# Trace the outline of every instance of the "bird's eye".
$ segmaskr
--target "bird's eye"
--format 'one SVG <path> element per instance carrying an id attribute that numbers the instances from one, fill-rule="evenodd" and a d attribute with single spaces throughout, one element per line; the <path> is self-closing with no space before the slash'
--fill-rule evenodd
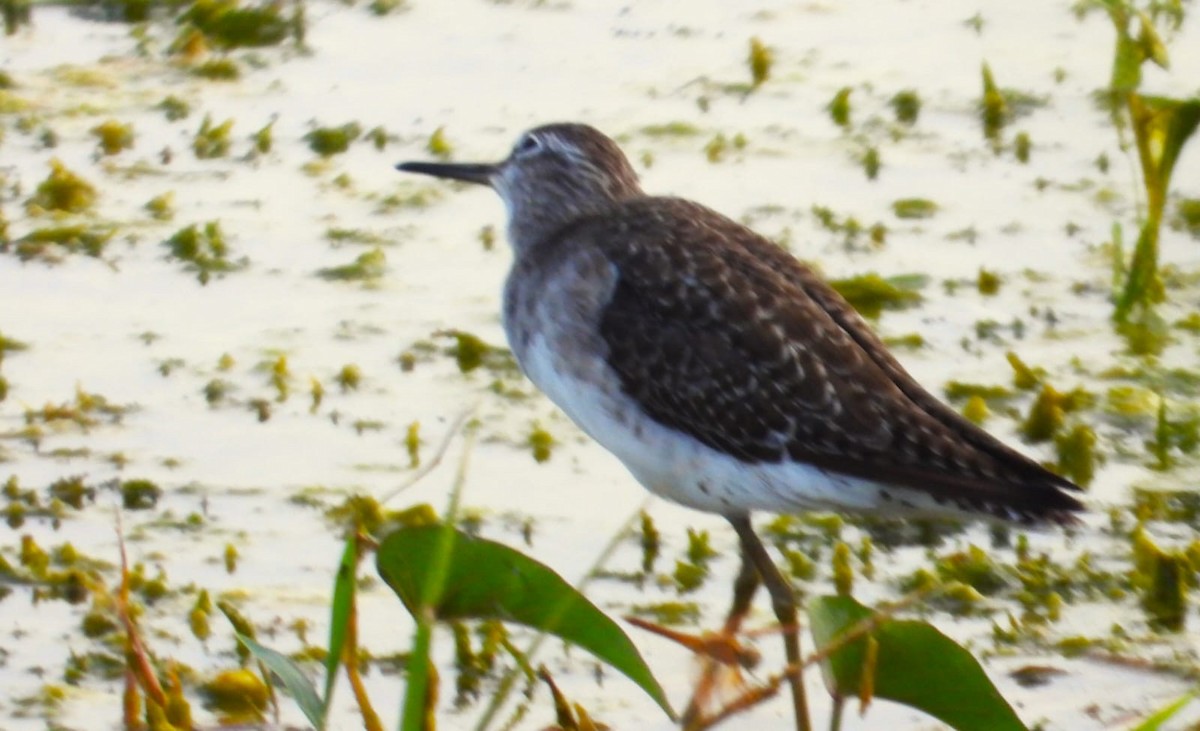
<path id="1" fill-rule="evenodd" d="M 526 134 L 516 144 L 513 151 L 515 156 L 527 156 L 538 152 L 542 147 L 542 141 L 538 136 L 531 134 Z"/>

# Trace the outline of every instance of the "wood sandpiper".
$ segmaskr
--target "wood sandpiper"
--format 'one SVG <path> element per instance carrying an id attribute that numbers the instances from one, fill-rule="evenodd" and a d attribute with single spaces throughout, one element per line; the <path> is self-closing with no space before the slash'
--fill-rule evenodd
<path id="1" fill-rule="evenodd" d="M 1001 522 L 1070 524 L 1083 505 L 1070 493 L 1080 488 L 1000 442 L 928 393 L 909 375 L 852 307 L 815 273 L 772 242 L 727 217 L 691 201 L 643 194 L 634 170 L 616 143 L 589 125 L 552 123 L 523 133 L 506 159 L 496 164 L 401 163 L 399 170 L 491 186 L 505 202 L 514 260 L 504 288 L 503 325 L 515 357 L 528 378 L 590 436 L 615 455 L 648 490 L 679 503 L 726 517 L 738 534 L 743 558 L 725 631 L 736 632 L 760 583 L 767 586 L 781 626 L 797 627 L 794 593 L 751 528 L 750 512 L 838 511 L 886 516 L 981 517 Z M 807 717 L 797 632 L 784 635 L 796 721 Z"/>

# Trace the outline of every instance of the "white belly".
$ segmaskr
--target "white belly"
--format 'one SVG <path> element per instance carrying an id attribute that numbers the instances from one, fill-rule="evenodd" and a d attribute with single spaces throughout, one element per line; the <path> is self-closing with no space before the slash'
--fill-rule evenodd
<path id="1" fill-rule="evenodd" d="M 866 511 L 880 504 L 881 487 L 869 481 L 830 473 L 807 464 L 788 461 L 777 463 L 747 463 L 709 447 L 689 435 L 667 427 L 646 416 L 632 399 L 621 392 L 617 376 L 597 357 L 586 381 L 571 374 L 580 364 L 566 366 L 541 336 L 534 336 L 520 362 L 531 380 L 590 436 L 621 460 L 641 484 L 655 494 L 695 509 L 729 515 L 761 510 L 781 513 L 833 509 Z"/>

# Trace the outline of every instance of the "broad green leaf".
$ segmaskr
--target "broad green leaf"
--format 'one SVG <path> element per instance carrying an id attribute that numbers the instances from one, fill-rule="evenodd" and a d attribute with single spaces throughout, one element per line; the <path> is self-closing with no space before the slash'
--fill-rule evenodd
<path id="1" fill-rule="evenodd" d="M 286 656 L 272 649 L 268 648 L 241 634 L 236 634 L 237 638 L 255 657 L 280 678 L 310 723 L 316 728 L 323 728 L 326 708 L 318 696 L 312 684 L 296 663 Z"/>
<path id="2" fill-rule="evenodd" d="M 353 609 L 356 585 L 357 551 L 357 536 L 351 533 L 347 538 L 343 554 L 339 564 L 332 598 L 330 635 L 326 660 L 326 675 L 323 702 L 327 708 L 331 701 L 337 673 L 341 661 Z"/>
<path id="3" fill-rule="evenodd" d="M 996 689 L 971 654 L 926 622 L 916 621 L 884 620 L 868 634 L 878 643 L 875 666 L 873 695 L 918 709 L 959 730 L 1026 731 L 1026 727 Z M 813 637 L 818 648 L 828 647 L 842 633 L 873 616 L 872 610 L 847 597 L 815 597 L 807 607 Z M 836 698 L 856 697 L 864 687 L 864 663 L 868 648 L 868 637 L 864 636 L 846 644 L 820 664 L 828 690 Z"/>
<path id="4" fill-rule="evenodd" d="M 1187 693 L 1153 714 L 1140 724 L 1130 731 L 1159 731 L 1163 724 L 1175 716 L 1180 711 L 1191 703 L 1195 698 L 1194 693 Z"/>
<path id="5" fill-rule="evenodd" d="M 664 693 L 637 650 L 621 628 L 551 569 L 508 547 L 441 526 L 404 527 L 386 537 L 377 551 L 378 572 L 416 617 L 422 603 L 420 597 L 429 595 L 428 582 L 439 583 L 431 568 L 447 534 L 453 539 L 439 594 L 431 605 L 437 619 L 495 619 L 522 624 L 555 635 L 588 651 L 634 681 L 669 714 L 673 714 Z"/>

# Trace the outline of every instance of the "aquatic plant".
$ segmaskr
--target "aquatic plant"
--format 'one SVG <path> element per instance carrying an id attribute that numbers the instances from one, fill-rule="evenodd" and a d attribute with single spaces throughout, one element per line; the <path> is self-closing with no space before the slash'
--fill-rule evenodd
<path id="1" fill-rule="evenodd" d="M 1159 27 L 1160 21 L 1177 30 L 1183 19 L 1183 9 L 1171 10 L 1169 4 L 1148 3 L 1144 9 L 1131 0 L 1082 0 L 1074 6 L 1080 18 L 1095 10 L 1105 11 L 1116 33 L 1109 87 L 1101 94 L 1123 151 L 1135 153 L 1145 197 L 1140 215 L 1140 230 L 1130 263 L 1116 297 L 1114 317 L 1118 322 L 1125 322 L 1136 308 L 1147 309 L 1165 297 L 1158 265 L 1159 238 L 1172 174 L 1183 148 L 1200 124 L 1200 97 L 1181 99 L 1144 95 L 1139 91 L 1143 65 L 1148 62 L 1169 69 L 1169 55 Z"/>

